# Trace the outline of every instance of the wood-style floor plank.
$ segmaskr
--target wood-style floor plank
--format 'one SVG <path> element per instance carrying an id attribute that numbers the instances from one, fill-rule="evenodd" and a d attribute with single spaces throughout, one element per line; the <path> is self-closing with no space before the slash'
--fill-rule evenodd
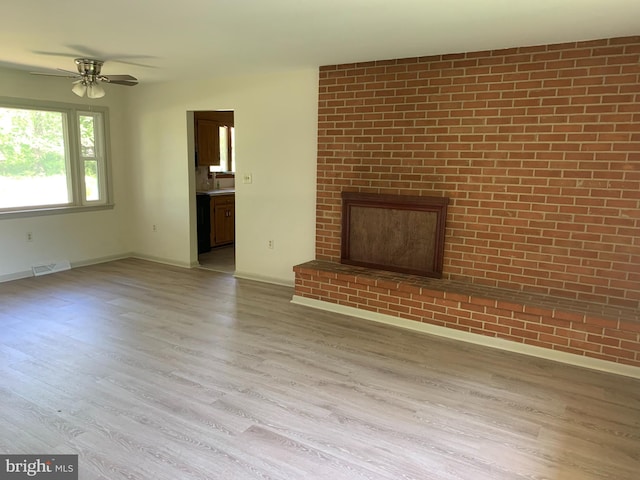
<path id="1" fill-rule="evenodd" d="M 203 269 L 185 269 L 130 259 L 0 284 L 0 453 L 78 453 L 82 480 L 268 479 L 591 480 L 637 480 L 640 469 L 640 381 L 448 340 L 291 304 L 290 288 L 242 280 Z"/>

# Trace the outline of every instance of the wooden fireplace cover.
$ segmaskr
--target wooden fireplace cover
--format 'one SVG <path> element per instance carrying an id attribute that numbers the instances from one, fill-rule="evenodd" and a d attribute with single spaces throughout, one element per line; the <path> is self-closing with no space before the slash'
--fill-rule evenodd
<path id="1" fill-rule="evenodd" d="M 342 192 L 342 228 L 341 263 L 439 278 L 442 276 L 444 248 L 446 211 L 449 201 L 447 197 L 412 196 L 349 192 Z"/>

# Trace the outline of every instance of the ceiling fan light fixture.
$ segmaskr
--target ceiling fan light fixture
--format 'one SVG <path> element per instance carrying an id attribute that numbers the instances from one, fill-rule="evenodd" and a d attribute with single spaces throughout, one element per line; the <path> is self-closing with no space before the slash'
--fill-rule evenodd
<path id="1" fill-rule="evenodd" d="M 101 69 L 104 61 L 100 60 L 83 58 L 77 58 L 75 61 L 77 67 L 78 73 L 60 69 L 61 73 L 30 72 L 37 75 L 59 76 L 76 79 L 73 83 L 72 92 L 77 96 L 82 97 L 86 96 L 91 99 L 96 99 L 104 97 L 106 93 L 101 83 L 103 82 L 120 85 L 129 86 L 134 86 L 138 84 L 138 80 L 134 77 L 130 75 L 101 75 Z"/>
<path id="2" fill-rule="evenodd" d="M 93 82 L 88 84 L 87 91 L 87 97 L 93 99 L 101 98 L 105 96 L 105 91 L 103 87 L 101 86 L 96 82 Z"/>
<path id="3" fill-rule="evenodd" d="M 81 82 L 76 82 L 72 89 L 73 93 L 80 97 L 83 97 L 87 91 L 87 87 L 84 82 L 80 81 Z"/>

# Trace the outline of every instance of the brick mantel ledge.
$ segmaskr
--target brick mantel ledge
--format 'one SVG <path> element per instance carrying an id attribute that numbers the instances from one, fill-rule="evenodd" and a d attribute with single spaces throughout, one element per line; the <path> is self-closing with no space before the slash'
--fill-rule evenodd
<path id="1" fill-rule="evenodd" d="M 603 305 L 462 282 L 438 279 L 377 270 L 318 260 L 313 260 L 294 267 L 296 296 L 317 300 L 439 326 L 603 360 L 640 367 L 640 311 L 616 306 Z"/>

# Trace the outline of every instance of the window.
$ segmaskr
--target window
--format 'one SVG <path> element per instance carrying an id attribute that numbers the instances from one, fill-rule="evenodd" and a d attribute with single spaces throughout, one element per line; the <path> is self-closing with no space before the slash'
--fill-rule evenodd
<path id="1" fill-rule="evenodd" d="M 210 172 L 235 172 L 235 134 L 233 126 L 219 126 L 218 128 L 220 165 L 213 165 L 209 167 Z"/>
<path id="2" fill-rule="evenodd" d="M 12 99 L 0 99 L 0 214 L 22 212 L 67 211 L 71 209 L 105 205 L 109 204 L 107 177 L 106 136 L 105 129 L 107 109 L 95 107 L 44 103 L 30 104 Z"/>

